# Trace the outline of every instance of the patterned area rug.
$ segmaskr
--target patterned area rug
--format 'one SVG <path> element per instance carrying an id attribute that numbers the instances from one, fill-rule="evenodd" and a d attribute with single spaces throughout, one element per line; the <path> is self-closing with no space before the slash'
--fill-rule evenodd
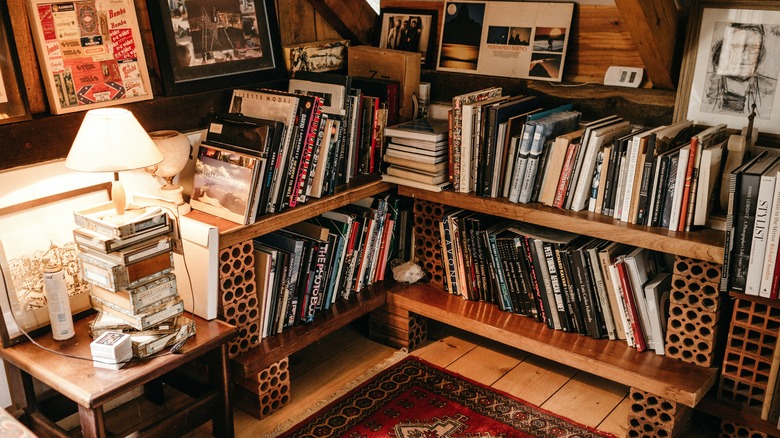
<path id="1" fill-rule="evenodd" d="M 497 391 L 414 357 L 407 357 L 287 431 L 281 437 L 412 438 L 463 438 L 467 437 L 546 438 L 562 438 L 611 437 L 615 436 L 576 423 L 543 410 L 508 394 Z"/>

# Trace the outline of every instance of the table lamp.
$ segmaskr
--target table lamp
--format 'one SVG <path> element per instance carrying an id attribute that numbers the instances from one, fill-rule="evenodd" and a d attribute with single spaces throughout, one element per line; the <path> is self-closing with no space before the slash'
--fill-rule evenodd
<path id="1" fill-rule="evenodd" d="M 72 145 L 64 165 L 71 170 L 90 172 L 113 172 L 114 178 L 112 185 L 112 198 L 118 221 L 125 216 L 126 195 L 117 172 L 144 168 L 161 162 L 164 157 L 154 142 L 130 111 L 122 108 L 102 108 L 89 110 L 86 114 Z"/>

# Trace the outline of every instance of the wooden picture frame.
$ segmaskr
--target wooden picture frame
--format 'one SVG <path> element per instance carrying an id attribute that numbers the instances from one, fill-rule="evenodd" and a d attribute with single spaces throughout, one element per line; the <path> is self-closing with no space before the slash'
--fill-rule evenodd
<path id="1" fill-rule="evenodd" d="M 434 64 L 436 41 L 436 36 L 438 32 L 437 11 L 424 9 L 387 8 L 381 10 L 377 35 L 379 48 L 400 50 L 420 53 L 422 67 L 432 68 Z M 414 29 L 413 33 L 404 29 Z"/>
<path id="2" fill-rule="evenodd" d="M 275 8 L 273 0 L 149 0 L 148 7 L 162 77 L 166 95 L 178 95 L 216 89 L 237 87 L 286 77 Z"/>
<path id="3" fill-rule="evenodd" d="M 31 119 L 30 109 L 26 94 L 26 90 L 21 73 L 19 60 L 13 36 L 7 2 L 0 2 L 0 124 L 11 123 Z"/>
<path id="4" fill-rule="evenodd" d="M 538 79 L 556 82 L 562 81 L 568 43 L 571 37 L 571 27 L 574 10 L 574 2 L 542 2 L 528 1 L 520 2 L 498 1 L 455 1 L 445 0 L 436 70 L 443 71 L 528 79 Z"/>
<path id="5" fill-rule="evenodd" d="M 756 103 L 756 116 L 753 125 L 761 132 L 780 135 L 780 91 L 776 85 L 780 75 L 780 2 L 764 0 L 732 1 L 705 0 L 695 2 L 692 8 L 674 114 L 674 121 L 689 119 L 697 124 L 712 125 L 724 123 L 730 128 L 741 129 L 748 125 L 748 117 L 752 110 L 752 103 Z"/>
<path id="6" fill-rule="evenodd" d="M 53 114 L 61 114 L 152 99 L 153 95 L 133 0 L 95 0 L 91 2 L 77 2 L 58 0 L 30 0 L 26 3 L 50 109 Z"/>
<path id="7" fill-rule="evenodd" d="M 33 337 L 50 330 L 48 310 L 43 299 L 42 273 L 46 260 L 53 250 L 61 261 L 66 274 L 70 298 L 71 309 L 75 320 L 91 313 L 88 284 L 79 278 L 79 267 L 76 245 L 73 240 L 73 212 L 109 201 L 110 183 L 101 183 L 0 208 L 0 277 L 0 336 L 3 348 L 24 341 L 26 332 Z"/>
<path id="8" fill-rule="evenodd" d="M 347 67 L 348 51 L 350 44 L 350 40 L 338 39 L 329 39 L 325 40 L 296 44 L 291 44 L 283 45 L 283 55 L 286 69 L 290 76 L 294 77 L 296 73 L 300 71 L 309 72 L 321 72 L 346 73 Z"/>

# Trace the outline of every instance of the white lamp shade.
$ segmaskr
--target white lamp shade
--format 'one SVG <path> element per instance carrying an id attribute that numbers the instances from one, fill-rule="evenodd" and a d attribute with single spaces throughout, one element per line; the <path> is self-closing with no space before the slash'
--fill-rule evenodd
<path id="1" fill-rule="evenodd" d="M 138 169 L 154 165 L 162 161 L 164 157 L 154 142 L 130 111 L 122 108 L 102 108 L 88 111 L 73 142 L 72 146 L 65 162 L 67 168 L 78 171 L 93 172 L 115 172 Z"/>

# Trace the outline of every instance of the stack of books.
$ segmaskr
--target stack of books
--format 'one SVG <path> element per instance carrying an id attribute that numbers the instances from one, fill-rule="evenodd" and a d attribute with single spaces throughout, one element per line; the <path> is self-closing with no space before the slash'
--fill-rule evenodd
<path id="1" fill-rule="evenodd" d="M 435 191 L 440 191 L 449 186 L 448 175 L 448 125 L 446 120 L 430 119 L 416 119 L 386 128 L 385 135 L 389 138 L 384 160 L 388 165 L 383 175 L 383 181 Z"/>
<path id="2" fill-rule="evenodd" d="M 121 220 L 116 220 L 112 204 L 105 204 L 91 209 L 75 212 L 75 221 L 79 227 L 74 232 L 75 241 L 79 249 L 79 265 L 82 277 L 90 284 L 90 297 L 92 305 L 100 313 L 91 325 L 91 335 L 96 338 L 109 331 L 127 333 L 131 338 L 134 357 L 145 357 L 194 334 L 194 321 L 182 316 L 184 305 L 178 294 L 174 275 L 173 248 L 169 233 L 172 228 L 170 217 L 159 207 L 130 207 Z"/>

